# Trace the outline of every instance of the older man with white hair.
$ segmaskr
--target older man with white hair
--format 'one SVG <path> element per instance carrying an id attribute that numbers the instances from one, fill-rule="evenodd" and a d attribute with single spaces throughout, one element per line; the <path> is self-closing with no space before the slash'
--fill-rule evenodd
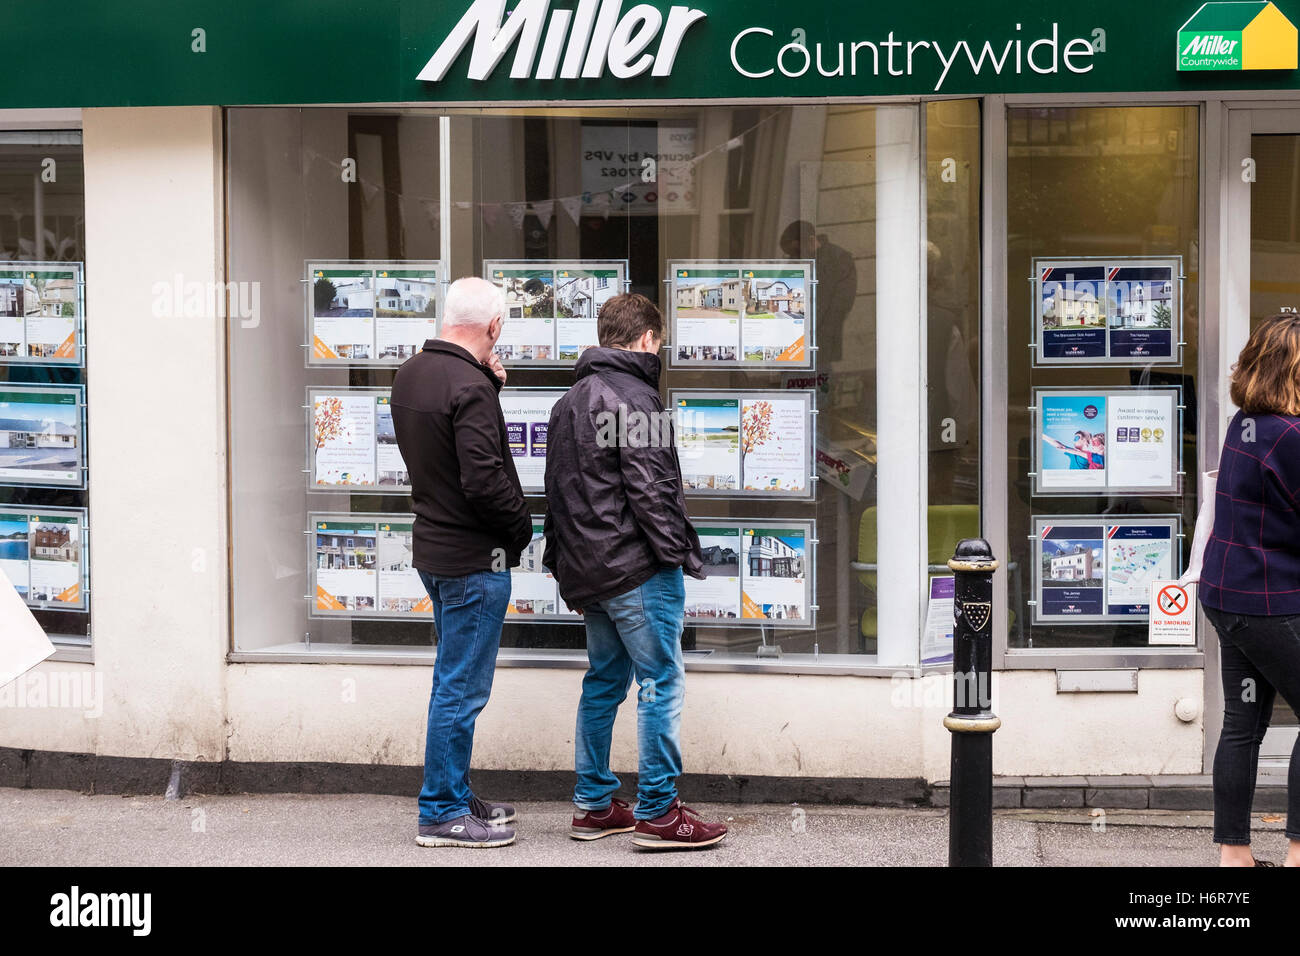
<path id="1" fill-rule="evenodd" d="M 504 618 L 511 592 L 510 570 L 533 535 L 530 515 L 512 459 L 498 395 L 507 375 L 493 349 L 503 327 L 504 301 L 501 289 L 480 278 L 462 278 L 451 284 L 444 301 L 441 337 L 428 340 L 396 373 L 391 400 L 397 442 L 410 475 L 415 516 L 413 562 L 433 604 L 438 641 L 428 718 L 423 786 L 419 798 L 418 843 L 423 846 L 496 847 L 514 842 L 514 807 L 480 800 L 470 788 L 469 769 L 476 718 L 489 699 Z"/>

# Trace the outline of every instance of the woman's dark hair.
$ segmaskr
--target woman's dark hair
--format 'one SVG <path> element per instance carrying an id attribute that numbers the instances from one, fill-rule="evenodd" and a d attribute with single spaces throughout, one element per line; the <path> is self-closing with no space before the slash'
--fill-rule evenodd
<path id="1" fill-rule="evenodd" d="M 1232 370 L 1230 398 L 1246 414 L 1276 414 L 1300 417 L 1300 314 L 1285 312 L 1273 315 L 1263 320 L 1255 327 Z"/>

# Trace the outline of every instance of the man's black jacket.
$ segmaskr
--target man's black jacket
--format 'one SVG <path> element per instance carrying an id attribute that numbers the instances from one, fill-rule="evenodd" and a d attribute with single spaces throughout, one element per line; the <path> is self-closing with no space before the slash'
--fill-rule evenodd
<path id="1" fill-rule="evenodd" d="M 699 578 L 703 567 L 698 536 L 688 520 L 670 413 L 664 413 L 657 386 L 661 368 L 658 355 L 608 348 L 589 348 L 576 363 L 576 383 L 554 406 L 549 421 L 545 483 L 548 506 L 544 563 L 557 579 L 561 596 L 569 606 L 579 609 L 638 587 L 661 569 L 679 567 Z"/>
<path id="2" fill-rule="evenodd" d="M 397 371 L 392 391 L 392 413 L 397 442 L 411 479 L 414 513 L 414 567 L 436 575 L 455 576 L 516 566 L 532 535 L 531 518 L 512 459 L 498 395 L 501 385 L 494 373 L 460 346 L 433 338 Z"/>

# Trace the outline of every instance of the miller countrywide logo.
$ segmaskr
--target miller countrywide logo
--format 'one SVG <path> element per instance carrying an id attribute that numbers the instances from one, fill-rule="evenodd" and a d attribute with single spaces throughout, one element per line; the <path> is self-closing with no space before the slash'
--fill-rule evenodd
<path id="1" fill-rule="evenodd" d="M 1256 2 L 1206 2 L 1180 29 L 1178 35 L 1178 71 L 1292 70 L 1297 68 L 1297 29 L 1273 3 L 1256 0 Z"/>

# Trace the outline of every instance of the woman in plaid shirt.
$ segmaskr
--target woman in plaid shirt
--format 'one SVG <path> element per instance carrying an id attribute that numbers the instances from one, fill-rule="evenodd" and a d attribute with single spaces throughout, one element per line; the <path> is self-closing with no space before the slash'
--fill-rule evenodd
<path id="1" fill-rule="evenodd" d="M 1200 577 L 1200 600 L 1219 637 L 1225 714 L 1214 763 L 1214 840 L 1221 845 L 1221 866 L 1259 866 L 1250 849 L 1250 820 L 1260 747 L 1278 694 L 1300 713 L 1300 314 L 1282 313 L 1264 320 L 1255 328 L 1232 373 L 1230 396 L 1239 410 L 1228 426 L 1217 479 L 1213 532 L 1206 545 Z M 1300 738 L 1290 760 L 1286 833 L 1290 843 L 1285 866 L 1300 866 Z"/>

